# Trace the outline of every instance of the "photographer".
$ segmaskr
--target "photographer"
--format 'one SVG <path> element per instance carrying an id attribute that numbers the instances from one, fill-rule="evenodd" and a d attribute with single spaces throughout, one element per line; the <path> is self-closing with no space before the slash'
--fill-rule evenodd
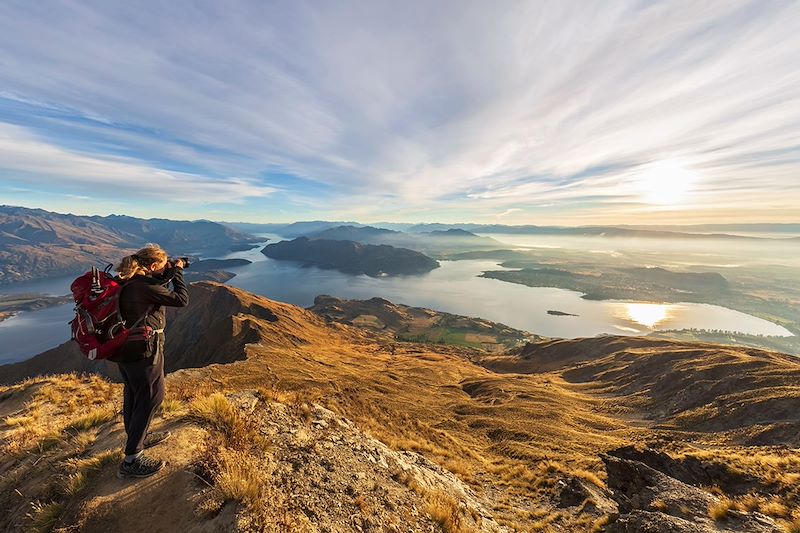
<path id="1" fill-rule="evenodd" d="M 127 440 L 124 460 L 120 465 L 118 475 L 123 478 L 146 477 L 156 473 L 163 465 L 162 461 L 144 455 L 143 450 L 168 438 L 169 432 L 148 433 L 149 425 L 164 396 L 164 349 L 165 306 L 184 307 L 188 302 L 188 291 L 183 279 L 183 267 L 188 265 L 188 259 L 182 258 L 170 262 L 165 252 L 157 245 L 149 245 L 134 254 L 123 258 L 116 268 L 119 280 L 124 284 L 119 301 L 119 310 L 126 327 L 148 326 L 148 334 L 129 338 L 119 352 L 109 359 L 118 363 L 124 384 L 123 401 L 123 417 Z M 167 287 L 171 280 L 172 290 Z"/>

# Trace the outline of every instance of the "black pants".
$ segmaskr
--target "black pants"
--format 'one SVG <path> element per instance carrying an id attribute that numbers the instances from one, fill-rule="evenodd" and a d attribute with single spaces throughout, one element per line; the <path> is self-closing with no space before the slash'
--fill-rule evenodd
<path id="1" fill-rule="evenodd" d="M 130 455 L 136 454 L 144 449 L 143 443 L 153 416 L 162 402 L 164 395 L 164 375 L 163 356 L 158 352 L 154 357 L 150 357 L 137 361 L 119 363 L 119 368 L 124 382 L 123 403 L 123 415 L 124 425 L 127 435 L 125 454 Z"/>

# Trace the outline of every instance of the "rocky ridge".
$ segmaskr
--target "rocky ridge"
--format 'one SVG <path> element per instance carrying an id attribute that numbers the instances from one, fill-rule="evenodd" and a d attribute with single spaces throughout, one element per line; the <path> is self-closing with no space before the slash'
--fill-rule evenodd
<path id="1" fill-rule="evenodd" d="M 167 359 L 174 371 L 167 378 L 168 397 L 158 428 L 174 429 L 176 444 L 155 449 L 172 466 L 161 476 L 133 488 L 114 481 L 111 459 L 92 470 L 92 481 L 75 491 L 45 481 L 52 469 L 70 469 L 118 449 L 123 436 L 118 416 L 120 387 L 88 376 L 39 378 L 0 389 L 0 435 L 3 508 L 14 509 L 2 526 L 30 523 L 50 509 L 58 527 L 134 531 L 138 524 L 120 522 L 119 501 L 132 517 L 161 504 L 173 530 L 222 531 L 294 528 L 315 531 L 459 531 L 485 530 L 602 531 L 790 531 L 800 523 L 798 435 L 800 364 L 791 356 L 755 350 L 620 337 L 541 341 L 504 353 L 385 339 L 368 329 L 212 282 L 192 285 L 191 306 L 170 316 Z M 258 474 L 256 500 L 246 495 L 223 497 L 226 482 L 220 471 L 232 457 Z M 228 418 L 254 430 L 244 439 L 214 421 Z M 197 404 L 219 397 L 216 408 L 223 417 L 200 417 Z M 105 402 L 115 408 L 87 421 Z M 97 401 L 87 414 L 83 397 Z M 226 401 L 235 406 L 236 416 L 225 410 Z M 691 387 L 693 374 L 704 386 Z"/>

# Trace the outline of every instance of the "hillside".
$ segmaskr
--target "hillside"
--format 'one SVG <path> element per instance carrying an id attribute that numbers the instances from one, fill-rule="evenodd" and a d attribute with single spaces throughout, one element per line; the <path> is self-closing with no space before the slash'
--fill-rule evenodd
<path id="1" fill-rule="evenodd" d="M 800 421 L 800 364 L 789 356 L 756 350 L 621 337 L 542 341 L 500 354 L 450 346 L 401 342 L 305 310 L 214 283 L 193 284 L 190 306 L 171 315 L 166 356 L 172 372 L 167 379 L 167 399 L 155 427 L 173 430 L 172 444 L 157 446 L 153 453 L 170 461 L 166 471 L 142 482 L 124 483 L 112 477 L 122 436 L 119 386 L 93 377 L 60 376 L 39 378 L 0 388 L 1 506 L 9 511 L 0 519 L 0 527 L 14 529 L 37 524 L 84 531 L 138 531 L 144 516 L 161 516 L 155 531 L 640 531 L 795 531 L 800 523 L 798 428 Z"/>
<path id="2" fill-rule="evenodd" d="M 369 329 L 377 334 L 387 334 L 389 339 L 430 343 L 451 344 L 493 352 L 504 352 L 509 349 L 541 337 L 497 323 L 478 318 L 467 317 L 428 309 L 397 304 L 381 298 L 373 298 L 369 300 L 344 300 L 322 294 L 316 298 L 310 310 L 330 320 Z"/>
<path id="3" fill-rule="evenodd" d="M 419 252 L 404 248 L 397 248 L 387 245 L 373 245 L 344 240 L 309 239 L 305 237 L 299 237 L 291 241 L 284 241 L 266 246 L 261 252 L 272 259 L 292 260 L 320 268 L 337 270 L 351 274 L 365 274 L 370 276 L 422 274 L 439 267 L 438 262 Z"/>
<path id="4" fill-rule="evenodd" d="M 161 219 L 142 219 L 125 216 L 82 216 L 55 213 L 43 210 L 0 205 L 0 285 L 27 280 L 80 273 L 92 265 L 100 266 L 117 261 L 126 253 L 131 253 L 149 242 L 159 243 L 167 252 L 179 255 L 201 251 L 227 251 L 233 244 L 253 242 L 255 238 L 214 222 L 204 221 L 176 221 Z"/>

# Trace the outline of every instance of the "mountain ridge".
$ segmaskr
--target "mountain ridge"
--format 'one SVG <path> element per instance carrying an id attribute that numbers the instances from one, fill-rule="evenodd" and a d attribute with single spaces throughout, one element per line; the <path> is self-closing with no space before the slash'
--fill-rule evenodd
<path id="1" fill-rule="evenodd" d="M 729 508 L 724 524 L 729 531 L 779 531 L 797 506 L 800 463 L 793 451 L 800 443 L 792 430 L 800 424 L 798 359 L 765 351 L 637 338 L 556 339 L 527 344 L 502 355 L 454 347 L 383 339 L 368 329 L 340 323 L 306 310 L 213 282 L 192 284 L 190 306 L 169 316 L 167 363 L 184 367 L 167 375 L 167 410 L 156 427 L 174 428 L 187 445 L 182 455 L 171 456 L 169 447 L 155 451 L 175 464 L 162 477 L 140 484 L 142 506 L 149 501 L 153 511 L 194 527 L 253 530 L 259 519 L 282 523 L 337 525 L 342 531 L 355 528 L 338 509 L 351 509 L 361 528 L 370 515 L 399 524 L 398 532 L 419 530 L 393 501 L 416 501 L 417 519 L 446 531 L 515 529 L 586 531 L 603 526 L 606 531 L 644 530 L 663 531 L 714 531 L 712 508 Z M 53 468 L 82 441 L 95 440 L 76 457 L 92 458 L 117 449 L 121 441 L 120 421 L 111 412 L 86 430 L 73 430 L 35 455 L 8 456 L 0 467 L 27 497 L 54 504 L 55 524 L 112 524 L 114 503 L 125 500 L 126 486 L 112 481 L 113 462 L 98 468 L 95 481 L 69 494 L 24 483 Z M 80 378 L 38 378 L 0 389 L 3 445 L 28 447 L 44 441 L 37 420 L 50 420 L 54 427 L 78 427 L 81 411 L 70 414 L 67 399 L 90 393 Z M 222 502 L 216 494 L 224 489 L 219 454 L 262 475 L 257 482 L 285 514 L 277 516 L 243 496 Z M 341 421 L 392 450 L 421 457 L 432 467 L 421 470 L 360 470 L 348 457 L 391 461 L 371 443 L 337 432 Z M 213 396 L 215 409 L 234 414 L 230 420 L 244 420 L 242 444 L 200 415 Z M 446 494 L 438 499 L 418 487 L 436 468 L 447 470 L 475 495 L 466 497 L 453 483 L 435 485 Z M 26 499 L 4 500 L 12 511 L 6 519 L 24 522 Z M 676 378 L 688 379 L 697 371 L 699 387 L 662 387 Z M 766 392 L 786 403 L 777 421 L 774 401 L 754 401 Z M 626 497 L 625 487 L 648 487 L 646 500 Z M 120 398 L 115 385 L 91 382 L 110 399 Z M 177 504 L 156 503 L 170 490 Z M 360 483 L 354 473 L 361 471 L 369 483 Z M 268 449 L 257 443 L 262 437 L 272 443 Z M 735 511 L 748 505 L 760 513 Z M 188 469 L 206 481 L 182 474 Z M 3 484 L 5 498 L 16 494 Z M 319 479 L 317 486 L 299 479 Z"/>
<path id="2" fill-rule="evenodd" d="M 156 242 L 170 253 L 183 254 L 200 250 L 227 251 L 232 244 L 254 242 L 258 239 L 214 222 L 206 221 L 175 221 L 164 219 L 141 219 L 122 215 L 98 216 L 83 216 L 10 206 L 0 206 L 0 285 L 55 276 L 77 274 L 86 270 L 89 265 L 103 265 L 116 261 L 126 253 L 132 253 L 149 242 Z"/>

